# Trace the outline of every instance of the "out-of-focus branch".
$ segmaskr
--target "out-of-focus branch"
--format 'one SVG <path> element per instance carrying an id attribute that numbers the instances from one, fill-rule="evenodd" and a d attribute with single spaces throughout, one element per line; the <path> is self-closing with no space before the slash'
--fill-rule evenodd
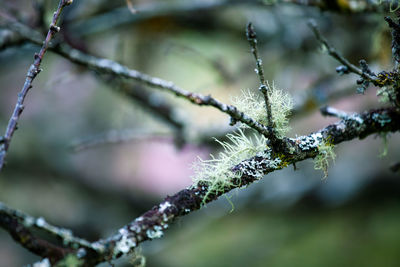
<path id="1" fill-rule="evenodd" d="M 108 132 L 94 136 L 88 137 L 73 141 L 73 142 L 70 146 L 74 152 L 78 152 L 100 146 L 110 144 L 115 144 L 127 142 L 135 140 L 139 141 L 148 140 L 155 141 L 153 140 L 166 141 L 170 141 L 169 134 L 167 133 L 158 133 L 134 130 L 130 130 L 126 129 L 127 130 L 112 130 Z"/>
<path id="2" fill-rule="evenodd" d="M 57 25 L 58 20 L 63 8 L 71 4 L 73 0 L 60 0 L 58 7 L 53 17 L 49 30 L 40 50 L 38 54 L 35 54 L 34 63 L 30 67 L 26 76 L 25 82 L 21 91 L 18 95 L 18 99 L 14 110 L 7 127 L 4 135 L 2 138 L 0 146 L 0 172 L 3 167 L 5 162 L 5 158 L 9 148 L 13 134 L 17 128 L 17 124 L 20 117 L 23 111 L 24 107 L 24 102 L 28 92 L 32 87 L 32 83 L 33 81 L 41 70 L 40 66 L 44 56 L 50 44 L 51 40 L 54 36 L 60 29 Z"/>
<path id="3" fill-rule="evenodd" d="M 69 253 L 75 252 L 74 250 L 57 246 L 45 240 L 39 238 L 32 234 L 32 233 L 29 229 L 34 223 L 35 225 L 35 220 L 30 217 L 25 217 L 19 212 L 11 209 L 4 205 L 5 204 L 0 203 L 0 227 L 6 230 L 12 237 L 15 241 L 33 253 L 42 257 L 48 257 L 51 263 L 54 263 L 63 258 Z M 32 219 L 32 221 L 28 220 Z"/>
<path id="4" fill-rule="evenodd" d="M 136 13 L 134 14 L 125 6 L 116 8 L 110 11 L 93 17 L 88 19 L 83 18 L 75 21 L 71 21 L 69 29 L 76 36 L 81 36 L 93 34 L 116 28 L 122 25 L 136 23 L 157 17 L 165 16 L 172 17 L 203 12 L 236 6 L 253 6 L 268 7 L 272 5 L 287 4 L 292 4 L 301 6 L 314 7 L 327 11 L 350 13 L 375 12 L 381 12 L 389 9 L 389 3 L 375 4 L 368 1 L 364 1 L 360 4 L 356 5 L 349 5 L 348 1 L 318 0 L 225 0 L 216 0 L 210 1 L 196 0 L 190 1 L 179 1 L 168 3 L 161 1 L 134 5 Z"/>
<path id="5" fill-rule="evenodd" d="M 128 96 L 138 104 L 161 120 L 169 125 L 179 133 L 176 134 L 180 135 L 180 132 L 184 130 L 185 122 L 180 120 L 176 116 L 177 112 L 173 106 L 165 100 L 161 98 L 157 97 L 155 93 L 150 92 L 139 85 L 134 85 L 128 82 L 117 79 L 113 79 L 109 82 L 113 85 L 113 89 L 118 91 Z"/>
<path id="6" fill-rule="evenodd" d="M 9 47 L 10 47 L 21 44 L 21 43 L 25 42 L 24 38 L 21 38 L 21 36 L 15 32 L 11 31 L 7 29 L 0 29 L 0 51 L 1 51 Z"/>
<path id="7" fill-rule="evenodd" d="M 310 20 L 308 24 L 310 28 L 313 32 L 316 38 L 326 49 L 330 56 L 334 58 L 342 64 L 348 69 L 345 70 L 356 74 L 373 82 L 377 79 L 373 76 L 352 64 L 350 62 L 337 52 L 335 48 L 329 44 L 327 40 L 323 37 L 318 28 L 315 22 L 316 21 Z"/>
<path id="8" fill-rule="evenodd" d="M 329 106 L 325 106 L 320 109 L 322 115 L 326 116 L 330 116 L 342 119 L 345 119 L 349 117 L 350 115 L 345 112 L 334 108 Z"/>
<path id="9" fill-rule="evenodd" d="M 15 219 L 21 226 L 27 229 L 35 228 L 43 231 L 49 234 L 58 238 L 58 239 L 63 241 L 63 244 L 75 249 L 81 247 L 88 249 L 93 249 L 90 242 L 80 238 L 74 236 L 71 231 L 67 229 L 54 226 L 50 224 L 42 217 L 38 218 L 33 217 L 18 210 L 13 209 L 4 204 L 0 202 L 0 217 L 4 217 L 11 218 Z"/>

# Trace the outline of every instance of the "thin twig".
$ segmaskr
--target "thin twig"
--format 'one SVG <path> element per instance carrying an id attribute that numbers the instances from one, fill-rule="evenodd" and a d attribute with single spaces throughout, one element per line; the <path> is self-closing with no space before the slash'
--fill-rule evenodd
<path id="1" fill-rule="evenodd" d="M 336 117 L 341 119 L 345 119 L 349 117 L 349 116 L 350 115 L 345 112 L 334 108 L 329 106 L 325 106 L 321 108 L 320 107 L 320 112 L 325 116 L 329 116 Z"/>
<path id="2" fill-rule="evenodd" d="M 342 64 L 347 67 L 348 71 L 349 71 L 358 75 L 372 82 L 376 82 L 376 77 L 374 77 L 368 73 L 364 72 L 363 70 L 350 63 L 350 62 L 337 52 L 335 48 L 331 46 L 328 42 L 322 35 L 319 30 L 315 21 L 313 20 L 308 20 L 308 25 L 314 34 L 316 38 L 326 49 L 329 55 L 336 59 L 338 61 Z"/>
<path id="3" fill-rule="evenodd" d="M 271 111 L 271 106 L 268 95 L 268 90 L 269 92 L 270 88 L 265 79 L 262 60 L 259 56 L 257 46 L 257 38 L 256 33 L 252 25 L 252 23 L 248 23 L 246 32 L 247 38 L 248 41 L 251 47 L 251 51 L 254 56 L 256 62 L 257 70 L 256 68 L 256 73 L 258 74 L 260 81 L 260 85 L 259 89 L 262 93 L 264 96 L 267 114 L 267 116 L 268 126 L 272 128 L 273 126 L 272 116 Z"/>
<path id="4" fill-rule="evenodd" d="M 49 46 L 51 40 L 54 36 L 60 29 L 57 25 L 58 20 L 63 8 L 69 5 L 74 1 L 71 0 L 60 0 L 58 7 L 54 15 L 44 42 L 38 54 L 35 54 L 34 63 L 30 67 L 26 76 L 25 82 L 21 91 L 18 95 L 18 99 L 14 110 L 7 127 L 4 135 L 2 144 L 0 146 L 0 172 L 3 167 L 5 162 L 5 158 L 9 148 L 12 137 L 17 128 L 18 121 L 24 108 L 24 102 L 28 92 L 32 87 L 32 83 L 33 81 L 41 70 L 40 66 L 44 56 Z"/>

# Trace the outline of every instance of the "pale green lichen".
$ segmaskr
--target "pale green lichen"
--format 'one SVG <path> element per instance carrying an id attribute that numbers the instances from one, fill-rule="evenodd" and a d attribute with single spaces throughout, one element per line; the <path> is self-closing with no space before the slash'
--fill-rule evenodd
<path id="1" fill-rule="evenodd" d="M 193 178 L 194 183 L 204 182 L 208 182 L 208 192 L 205 198 L 206 200 L 210 192 L 217 193 L 222 191 L 227 186 L 232 185 L 232 180 L 241 176 L 240 172 L 234 172 L 230 169 L 244 160 L 254 156 L 258 153 L 267 149 L 267 139 L 263 136 L 255 134 L 251 137 L 247 137 L 241 129 L 238 129 L 238 131 L 232 134 L 227 134 L 228 142 L 222 142 L 216 139 L 216 141 L 222 146 L 223 151 L 219 153 L 216 159 L 212 154 L 210 160 L 203 160 L 199 158 L 198 162 L 194 166 L 194 170 L 195 174 Z"/>
<path id="2" fill-rule="evenodd" d="M 330 142 L 324 142 L 319 145 L 318 146 L 318 154 L 314 159 L 314 168 L 317 170 L 322 170 L 324 173 L 324 179 L 327 178 L 328 174 L 328 170 L 330 159 L 334 162 L 336 155 L 334 151 L 334 145 L 329 143 Z"/>
<path id="3" fill-rule="evenodd" d="M 393 86 L 385 86 L 383 87 L 378 89 L 376 95 L 378 96 L 379 102 L 385 103 L 389 103 L 390 102 L 394 99 L 396 98 L 396 92 Z"/>
<path id="4" fill-rule="evenodd" d="M 278 89 L 273 82 L 271 87 L 268 83 L 268 94 L 269 102 L 271 106 L 271 112 L 272 124 L 274 127 L 279 138 L 283 137 L 290 129 L 289 124 L 288 118 L 290 114 L 293 107 L 293 101 L 290 95 L 279 89 Z M 268 119 L 266 106 L 265 101 L 262 95 L 256 94 L 248 90 L 243 90 L 241 96 L 235 97 L 232 100 L 234 104 L 240 110 L 258 122 L 264 125 L 268 125 Z M 242 124 L 239 126 L 245 128 L 249 126 L 244 124 Z"/>
<path id="5" fill-rule="evenodd" d="M 218 154 L 218 158 L 211 155 L 211 159 L 207 160 L 200 159 L 194 165 L 194 173 L 193 180 L 194 184 L 205 183 L 207 186 L 207 192 L 204 198 L 204 202 L 207 200 L 210 194 L 217 194 L 223 192 L 226 187 L 232 186 L 234 180 L 244 174 L 253 176 L 259 179 L 263 177 L 263 169 L 266 165 L 269 168 L 278 167 L 281 162 L 279 158 L 272 159 L 270 149 L 267 145 L 269 141 L 267 138 L 257 132 L 251 137 L 246 136 L 242 129 L 249 128 L 246 124 L 239 124 L 237 132 L 227 135 L 228 142 L 223 142 L 216 140 L 222 147 L 223 151 Z M 271 108 L 271 112 L 272 124 L 276 131 L 278 139 L 282 137 L 289 131 L 288 118 L 293 105 L 293 101 L 289 95 L 281 90 L 276 88 L 273 83 L 271 87 L 268 83 L 268 95 Z M 266 106 L 264 98 L 261 94 L 256 94 L 248 90 L 244 90 L 241 96 L 232 99 L 237 108 L 251 118 L 264 125 L 269 125 Z M 263 158 L 262 163 L 254 160 L 243 163 L 242 169 L 234 172 L 232 168 L 247 159 L 255 156 L 259 156 Z"/>
<path id="6" fill-rule="evenodd" d="M 383 144 L 383 148 L 381 153 L 379 155 L 380 158 L 382 158 L 386 156 L 387 156 L 388 150 L 388 133 L 380 133 L 379 135 L 381 136 Z"/>
<path id="7" fill-rule="evenodd" d="M 59 267 L 78 267 L 83 265 L 83 260 L 79 259 L 78 258 L 76 255 L 72 254 L 68 254 L 62 261 L 59 262 L 54 266 Z"/>

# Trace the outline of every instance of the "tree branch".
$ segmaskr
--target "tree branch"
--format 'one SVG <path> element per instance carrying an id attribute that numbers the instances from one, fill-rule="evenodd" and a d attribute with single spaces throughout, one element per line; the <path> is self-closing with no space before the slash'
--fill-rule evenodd
<path id="1" fill-rule="evenodd" d="M 28 92 L 32 87 L 32 83 L 41 70 L 40 66 L 44 56 L 50 44 L 51 39 L 55 36 L 54 35 L 61 29 L 57 26 L 57 22 L 62 11 L 64 7 L 70 5 L 72 2 L 72 0 L 60 0 L 58 7 L 56 11 L 53 16 L 51 24 L 44 42 L 38 54 L 35 54 L 34 63 L 30 67 L 26 76 L 25 82 L 21 91 L 18 95 L 18 99 L 12 115 L 10 119 L 4 135 L 0 144 L 0 172 L 3 167 L 5 162 L 5 158 L 9 148 L 13 135 L 17 128 L 18 121 L 24 108 L 24 102 Z"/>
<path id="2" fill-rule="evenodd" d="M 38 238 L 31 233 L 28 229 L 30 223 L 31 225 L 35 222 L 34 220 L 30 222 L 31 217 L 21 218 L 21 213 L 13 210 L 7 207 L 0 202 L 0 227 L 6 230 L 12 237 L 15 241 L 33 253 L 39 256 L 44 257 L 48 257 L 51 263 L 54 263 L 62 259 L 69 253 L 75 252 L 73 249 L 68 249 L 57 246 L 45 240 Z"/>
<path id="3" fill-rule="evenodd" d="M 130 79 L 141 83 L 173 94 L 179 97 L 181 97 L 194 104 L 200 106 L 211 106 L 230 116 L 233 121 L 239 121 L 249 126 L 268 138 L 273 137 L 275 133 L 274 129 L 270 127 L 262 125 L 239 110 L 234 106 L 223 103 L 214 98 L 209 95 L 206 96 L 201 94 L 189 92 L 179 87 L 172 82 L 168 81 L 142 73 L 136 70 L 131 69 L 114 61 L 108 59 L 100 58 L 84 53 L 65 44 L 61 44 L 57 46 L 49 46 L 51 50 L 76 63 L 87 67 L 102 73 L 108 73 L 118 77 Z M 34 43 L 38 44 L 38 34 L 32 30 L 28 31 L 27 27 L 17 22 L 10 22 L 8 19 L 9 23 L 6 25 L 11 29 L 16 31 L 28 40 Z"/>

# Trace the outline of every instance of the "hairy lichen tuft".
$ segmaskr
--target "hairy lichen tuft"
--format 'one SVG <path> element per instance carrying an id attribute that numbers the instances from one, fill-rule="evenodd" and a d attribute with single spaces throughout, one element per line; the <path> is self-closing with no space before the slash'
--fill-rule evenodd
<path id="1" fill-rule="evenodd" d="M 216 139 L 216 141 L 222 146 L 223 150 L 217 157 L 210 155 L 212 159 L 206 160 L 199 159 L 194 165 L 194 173 L 193 180 L 194 184 L 205 183 L 208 187 L 207 192 L 204 198 L 204 203 L 211 194 L 218 194 L 225 191 L 226 188 L 233 186 L 233 181 L 243 175 L 249 175 L 259 179 L 264 175 L 264 168 L 278 168 L 283 163 L 279 157 L 271 159 L 271 150 L 267 145 L 270 141 L 265 137 L 256 132 L 252 137 L 247 137 L 242 130 L 250 128 L 244 124 L 240 124 L 236 133 L 226 135 L 228 142 L 222 142 Z M 293 102 L 290 96 L 286 93 L 272 85 L 268 85 L 268 96 L 271 107 L 271 115 L 272 123 L 278 138 L 282 137 L 290 130 L 288 117 L 293 106 Z M 260 123 L 266 126 L 271 125 L 268 121 L 268 115 L 265 100 L 262 95 L 255 94 L 249 90 L 243 90 L 241 96 L 231 99 L 237 107 L 248 116 Z M 251 160 L 243 162 L 245 160 L 256 156 L 262 158 L 262 160 Z M 238 168 L 234 170 L 232 169 L 240 163 L 242 165 Z"/>
<path id="2" fill-rule="evenodd" d="M 271 112 L 272 124 L 275 129 L 277 134 L 279 138 L 283 137 L 290 129 L 289 124 L 289 116 L 293 107 L 293 101 L 290 95 L 279 89 L 275 87 L 275 83 L 272 83 L 272 86 L 268 84 L 268 96 L 271 107 Z M 243 90 L 241 96 L 235 97 L 232 100 L 235 106 L 249 116 L 258 122 L 264 125 L 268 125 L 268 119 L 266 106 L 265 101 L 262 96 L 254 93 L 249 90 Z M 249 127 L 246 125 L 241 123 L 240 127 L 244 128 Z"/>
<path id="3" fill-rule="evenodd" d="M 328 174 L 329 161 L 331 160 L 334 162 L 336 155 L 334 151 L 334 145 L 329 143 L 330 142 L 324 142 L 320 145 L 318 145 L 318 154 L 314 159 L 314 168 L 317 170 L 322 170 L 324 173 L 324 179 L 327 178 Z"/>
<path id="4" fill-rule="evenodd" d="M 232 167 L 246 159 L 254 156 L 258 153 L 267 149 L 267 140 L 264 136 L 260 136 L 255 134 L 251 137 L 247 137 L 241 129 L 239 128 L 237 132 L 227 135 L 229 142 L 222 142 L 216 139 L 215 140 L 222 146 L 223 151 L 219 153 L 218 158 L 211 155 L 211 159 L 207 160 L 200 159 L 194 165 L 194 170 L 195 174 L 192 181 L 196 184 L 200 182 L 206 182 L 208 185 L 208 192 L 205 197 L 205 201 L 210 193 L 218 193 L 223 191 L 225 187 L 232 185 L 232 180 L 236 178 L 240 177 L 241 173 L 232 171 Z"/>

